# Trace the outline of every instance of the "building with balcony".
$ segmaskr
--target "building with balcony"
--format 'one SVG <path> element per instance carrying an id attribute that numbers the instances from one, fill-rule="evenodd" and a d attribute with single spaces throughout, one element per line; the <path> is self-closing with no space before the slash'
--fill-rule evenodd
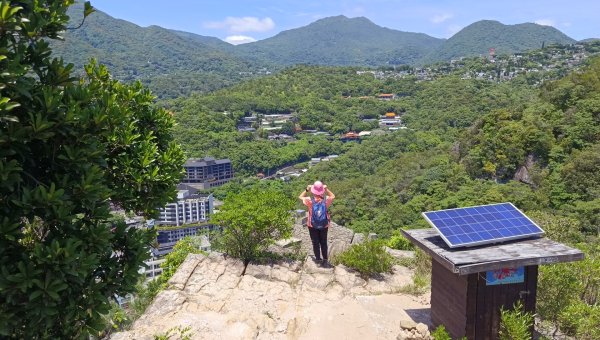
<path id="1" fill-rule="evenodd" d="M 206 190 L 226 183 L 234 178 L 234 174 L 231 162 L 229 159 L 221 159 L 217 160 L 211 157 L 206 157 L 199 159 L 188 159 L 184 165 L 185 171 L 185 175 L 181 182 L 182 183 L 200 190 Z"/>
<path id="2" fill-rule="evenodd" d="M 182 225 L 206 222 L 213 211 L 213 198 L 212 194 L 208 195 L 204 195 L 198 194 L 196 188 L 183 184 L 179 184 L 177 197 L 176 201 L 168 204 L 164 207 L 159 209 L 159 215 L 155 222 L 156 224 L 161 225 L 179 226 Z"/>
<path id="3" fill-rule="evenodd" d="M 164 229 L 158 228 L 157 233 L 157 239 L 158 247 L 152 250 L 154 257 L 159 258 L 171 252 L 176 243 L 185 237 L 192 236 L 202 235 L 200 247 L 200 250 L 209 252 L 211 246 L 209 238 L 206 234 L 211 231 L 220 230 L 220 228 L 212 224 L 205 224 L 190 226 L 185 226 L 178 228 L 172 228 Z"/>

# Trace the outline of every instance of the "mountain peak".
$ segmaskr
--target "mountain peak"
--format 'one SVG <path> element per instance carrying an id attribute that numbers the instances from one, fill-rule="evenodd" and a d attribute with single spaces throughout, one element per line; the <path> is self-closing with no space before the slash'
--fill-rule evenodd
<path id="1" fill-rule="evenodd" d="M 424 62 L 445 61 L 464 56 L 484 55 L 488 53 L 490 48 L 494 48 L 497 54 L 508 54 L 533 49 L 540 48 L 544 44 L 556 43 L 563 44 L 568 44 L 576 41 L 569 37 L 554 27 L 541 25 L 533 23 L 527 23 L 507 25 L 495 20 L 480 20 L 465 27 L 454 35 L 441 47 L 426 58 Z"/>
<path id="2" fill-rule="evenodd" d="M 346 24 L 355 25 L 370 25 L 380 27 L 364 16 L 356 17 L 348 17 L 344 15 L 338 15 L 336 16 L 332 16 L 319 19 L 312 23 L 304 27 L 308 27 L 314 25 L 330 25 L 343 24 L 348 25 Z"/>
<path id="3" fill-rule="evenodd" d="M 435 49 L 444 41 L 421 33 L 403 32 L 382 27 L 375 24 L 365 17 L 349 18 L 343 15 L 320 19 L 306 26 L 281 32 L 273 37 L 248 44 L 236 46 L 236 50 L 248 58 L 264 57 L 284 65 L 291 65 L 301 63 L 328 65 L 355 65 L 378 66 L 390 64 L 412 64 Z"/>

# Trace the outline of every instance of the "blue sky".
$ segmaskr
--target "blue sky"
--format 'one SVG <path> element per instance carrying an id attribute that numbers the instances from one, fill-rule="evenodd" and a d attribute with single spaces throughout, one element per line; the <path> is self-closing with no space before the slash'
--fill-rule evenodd
<path id="1" fill-rule="evenodd" d="M 92 0 L 92 5 L 114 17 L 130 21 L 141 26 L 155 25 L 219 38 L 232 43 L 241 43 L 268 38 L 282 31 L 307 25 L 318 19 L 341 14 L 350 17 L 365 16 L 377 25 L 403 31 L 420 32 L 439 38 L 448 38 L 464 27 L 476 21 L 484 19 L 497 20 L 505 24 L 532 22 L 553 26 L 576 40 L 595 37 L 600 38 L 600 0 L 579 0 L 563 1 L 553 0 L 539 1 L 515 0 L 493 1 L 407 0 L 306 0 L 302 1 L 282 0 L 172 0 L 168 1 L 148 0 Z"/>

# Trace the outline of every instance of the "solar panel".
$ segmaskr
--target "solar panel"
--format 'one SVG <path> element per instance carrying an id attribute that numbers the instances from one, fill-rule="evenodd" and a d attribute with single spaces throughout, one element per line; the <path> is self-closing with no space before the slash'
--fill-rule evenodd
<path id="1" fill-rule="evenodd" d="M 544 231 L 511 203 L 494 204 L 426 212 L 422 213 L 424 217 L 439 233 L 450 248 L 487 244 L 542 235 Z"/>

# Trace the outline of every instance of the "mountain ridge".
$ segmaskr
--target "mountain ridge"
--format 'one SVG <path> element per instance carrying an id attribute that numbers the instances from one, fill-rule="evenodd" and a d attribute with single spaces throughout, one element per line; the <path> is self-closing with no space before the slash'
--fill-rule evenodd
<path id="1" fill-rule="evenodd" d="M 466 27 L 447 40 L 433 37 L 423 33 L 406 32 L 378 26 L 366 17 L 349 18 L 341 15 L 319 19 L 308 25 L 284 31 L 272 37 L 247 44 L 233 45 L 214 37 L 204 36 L 193 33 L 168 29 L 155 25 L 142 27 L 128 21 L 114 18 L 99 10 L 87 17 L 81 28 L 65 32 L 65 42 L 56 41 L 51 43 L 57 55 L 74 64 L 79 71 L 92 57 L 107 65 L 115 78 L 125 81 L 140 80 L 162 98 L 171 98 L 198 92 L 207 92 L 231 85 L 245 78 L 276 71 L 282 68 L 298 64 L 309 64 L 331 66 L 380 67 L 402 65 L 414 66 L 487 53 L 490 47 L 495 47 L 498 54 L 520 52 L 533 48 L 539 48 L 542 43 L 572 43 L 576 41 L 554 28 L 533 24 L 505 25 L 497 21 L 487 20 L 478 21 Z M 77 4 L 70 9 L 69 14 L 75 27 L 82 21 L 83 5 Z"/>
<path id="2" fill-rule="evenodd" d="M 544 44 L 550 44 L 554 43 L 565 44 L 577 42 L 552 26 L 546 26 L 533 23 L 523 23 L 511 25 L 504 24 L 496 20 L 479 20 L 465 27 L 451 37 L 438 49 L 424 59 L 425 62 L 446 61 L 455 58 L 467 56 L 471 56 L 488 53 L 490 48 L 494 48 L 497 54 L 509 54 L 539 48 Z"/>
<path id="3" fill-rule="evenodd" d="M 283 31 L 272 37 L 255 42 L 236 46 L 241 56 L 263 56 L 275 62 L 290 65 L 301 63 L 335 66 L 378 66 L 385 65 L 394 59 L 399 64 L 409 64 L 413 63 L 437 47 L 444 40 L 429 36 L 423 33 L 404 32 L 376 25 L 366 17 L 349 18 L 342 15 L 320 19 L 306 26 Z"/>

